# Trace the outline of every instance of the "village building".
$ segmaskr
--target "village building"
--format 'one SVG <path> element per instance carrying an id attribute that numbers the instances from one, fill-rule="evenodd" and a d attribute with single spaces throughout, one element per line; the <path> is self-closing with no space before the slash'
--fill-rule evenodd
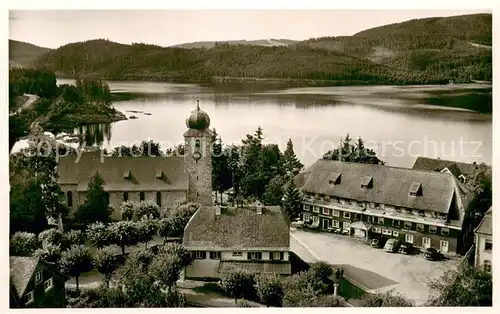
<path id="1" fill-rule="evenodd" d="M 85 201 L 89 180 L 98 172 L 104 181 L 103 186 L 109 197 L 109 203 L 115 209 L 112 215 L 113 219 L 117 220 L 121 219 L 120 206 L 124 201 L 142 201 L 147 200 L 154 201 L 163 209 L 181 201 L 189 201 L 210 206 L 212 202 L 212 167 L 211 158 L 212 152 L 210 124 L 210 119 L 207 113 L 201 110 L 199 104 L 186 120 L 187 130 L 184 134 L 185 151 L 183 156 L 114 156 L 108 157 L 100 151 L 84 152 L 80 155 L 74 154 L 60 158 L 57 168 L 61 188 L 65 195 L 65 203 L 70 208 L 72 214 Z"/>
<path id="2" fill-rule="evenodd" d="M 66 307 L 65 283 L 69 278 L 58 271 L 55 266 L 49 264 L 36 257 L 31 257 L 9 256 L 10 272 L 10 308 L 62 308 Z"/>
<path id="3" fill-rule="evenodd" d="M 493 242 L 492 209 L 490 207 L 475 231 L 475 263 L 476 269 L 486 271 L 492 273 Z"/>
<path id="4" fill-rule="evenodd" d="M 479 166 L 474 162 L 473 164 L 453 161 L 436 158 L 421 157 L 417 157 L 412 169 L 417 170 L 423 170 L 441 172 L 446 172 L 450 173 L 460 180 L 461 183 L 465 183 L 468 175 L 474 172 Z"/>
<path id="5" fill-rule="evenodd" d="M 192 253 L 194 260 L 184 271 L 184 279 L 211 280 L 220 279 L 222 273 L 227 270 L 233 268 L 244 270 L 257 274 L 274 273 L 281 275 L 291 275 L 291 267 L 289 259 L 290 245 L 289 223 L 285 215 L 279 207 L 266 207 L 259 206 L 229 207 L 212 206 L 201 207 L 193 216 L 185 227 L 183 239 L 183 246 Z"/>
<path id="6" fill-rule="evenodd" d="M 470 226 L 464 227 L 465 210 L 472 197 L 470 193 L 457 178 L 447 172 L 423 171 L 379 165 L 323 160 L 319 160 L 295 177 L 295 183 L 303 194 L 303 208 L 300 219 L 319 229 L 328 230 L 332 229 L 354 237 L 366 238 L 375 237 L 394 238 L 411 243 L 417 247 L 438 249 L 445 254 L 456 254 L 466 244 L 466 240 L 473 231 Z"/>

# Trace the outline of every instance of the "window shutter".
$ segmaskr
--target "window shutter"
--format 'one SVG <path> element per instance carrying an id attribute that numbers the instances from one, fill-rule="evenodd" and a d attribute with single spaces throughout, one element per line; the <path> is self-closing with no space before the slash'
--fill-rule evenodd
<path id="1" fill-rule="evenodd" d="M 283 260 L 284 258 L 284 252 L 280 252 L 280 260 Z"/>
<path id="2" fill-rule="evenodd" d="M 247 259 L 251 259 L 251 253 L 249 252 L 247 252 Z"/>

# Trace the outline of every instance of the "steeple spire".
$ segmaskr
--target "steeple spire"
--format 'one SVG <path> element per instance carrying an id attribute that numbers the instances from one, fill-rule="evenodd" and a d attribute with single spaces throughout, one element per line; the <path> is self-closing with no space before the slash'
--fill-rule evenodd
<path id="1" fill-rule="evenodd" d="M 199 103 L 199 99 L 197 99 L 197 109 L 199 112 L 200 108 Z"/>

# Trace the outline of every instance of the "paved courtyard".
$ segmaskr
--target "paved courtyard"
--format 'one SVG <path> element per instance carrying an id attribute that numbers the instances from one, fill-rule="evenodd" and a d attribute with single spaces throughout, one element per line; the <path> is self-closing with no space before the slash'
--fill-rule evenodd
<path id="1" fill-rule="evenodd" d="M 458 264 L 458 259 L 453 259 L 435 262 L 426 260 L 422 254 L 416 255 L 393 254 L 371 247 L 362 241 L 339 235 L 323 233 L 310 232 L 299 230 L 291 230 L 291 249 L 306 262 L 312 262 L 316 260 L 321 260 L 334 265 L 342 265 L 345 275 L 355 283 L 359 284 L 364 289 L 375 291 L 384 291 L 392 289 L 404 294 L 415 301 L 417 305 L 422 305 L 428 298 L 430 292 L 427 285 L 429 278 L 439 278 L 445 271 L 454 267 Z"/>

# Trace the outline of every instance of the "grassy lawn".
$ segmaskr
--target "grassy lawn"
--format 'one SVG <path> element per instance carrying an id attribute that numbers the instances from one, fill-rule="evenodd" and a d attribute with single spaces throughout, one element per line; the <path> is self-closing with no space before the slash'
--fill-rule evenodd
<path id="1" fill-rule="evenodd" d="M 338 287 L 340 296 L 344 297 L 347 301 L 353 299 L 360 299 L 364 296 L 365 292 L 364 290 L 353 284 L 347 280 L 342 278 Z"/>

